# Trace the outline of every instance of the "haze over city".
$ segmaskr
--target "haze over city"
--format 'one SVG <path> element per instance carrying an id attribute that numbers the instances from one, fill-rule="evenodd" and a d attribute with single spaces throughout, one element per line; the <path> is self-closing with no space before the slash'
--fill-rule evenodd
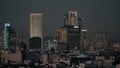
<path id="1" fill-rule="evenodd" d="M 119 28 L 120 22 L 120 0 L 0 0 L 0 68 L 120 68 L 120 30 L 119 32 L 120 26 Z"/>
<path id="2" fill-rule="evenodd" d="M 86 23 L 88 31 L 91 33 L 91 32 L 98 31 L 108 32 L 108 35 L 109 39 L 118 40 L 120 40 L 120 33 L 119 28 L 120 30 L 119 24 L 120 26 L 120 19 L 119 21 L 120 15 L 120 8 L 119 10 L 120 3 L 119 5 L 120 1 L 118 0 L 0 0 L 0 26 L 1 26 L 0 30 L 2 30 L 3 23 L 7 21 L 7 22 L 11 22 L 11 24 L 15 29 L 19 35 L 20 32 L 24 32 L 25 37 L 28 39 L 29 37 L 29 27 L 30 17 L 30 13 L 35 13 L 35 12 L 39 13 L 43 13 L 43 35 L 49 36 L 54 35 L 56 29 L 60 28 L 64 23 L 64 14 L 68 12 L 70 10 L 77 10 L 79 15 L 79 16 L 84 18 L 84 22 Z"/>

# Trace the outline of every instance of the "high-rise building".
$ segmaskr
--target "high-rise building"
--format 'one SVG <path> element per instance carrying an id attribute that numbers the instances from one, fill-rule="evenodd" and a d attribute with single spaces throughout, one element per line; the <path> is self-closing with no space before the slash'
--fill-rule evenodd
<path id="1" fill-rule="evenodd" d="M 69 11 L 68 13 L 68 17 L 70 25 L 74 25 L 72 26 L 77 25 L 78 21 L 78 15 L 77 11 Z"/>
<path id="2" fill-rule="evenodd" d="M 43 41 L 42 28 L 43 17 L 43 13 L 31 13 L 30 16 L 30 38 L 34 37 L 38 37 L 41 38 L 41 42 L 40 40 L 41 43 L 40 48 L 43 49 Z"/>
<path id="3" fill-rule="evenodd" d="M 4 24 L 3 36 L 4 40 L 4 44 L 3 48 L 6 49 L 16 49 L 16 38 L 17 36 L 15 31 L 12 27 L 11 29 L 11 24 L 8 22 Z"/>
<path id="4" fill-rule="evenodd" d="M 61 45 L 59 45 L 62 50 L 65 49 L 69 49 L 70 50 L 75 48 L 76 46 L 78 50 L 79 48 L 80 50 L 80 26 L 78 24 L 79 19 L 78 18 L 78 12 L 76 11 L 68 11 L 68 13 L 64 15 L 64 27 L 61 28 L 60 35 L 60 40 L 59 44 Z"/>
<path id="5" fill-rule="evenodd" d="M 9 35 L 10 23 L 9 24 L 8 22 L 4 24 L 4 29 L 3 33 L 4 41 L 4 47 L 2 48 L 7 49 L 9 48 Z"/>
<path id="6" fill-rule="evenodd" d="M 30 38 L 33 37 L 38 37 L 42 38 L 42 25 L 43 17 L 42 19 L 43 15 L 42 13 L 31 13 L 30 16 Z"/>
<path id="7" fill-rule="evenodd" d="M 68 28 L 67 41 L 69 50 L 70 49 L 74 49 L 76 46 L 78 50 L 79 48 L 80 50 L 80 31 L 79 26 L 70 26 L 66 28 Z"/>
<path id="8" fill-rule="evenodd" d="M 78 50 L 79 48 L 80 50 L 80 31 L 79 26 L 64 26 L 66 27 L 62 27 L 60 31 L 60 40 L 58 44 L 59 44 L 60 51 L 62 48 L 62 50 L 66 50 L 69 49 L 70 50 L 75 48 L 76 46 Z"/>
<path id="9" fill-rule="evenodd" d="M 68 11 L 68 13 L 64 15 L 64 25 L 69 25 L 74 26 L 78 24 L 78 15 L 77 11 Z"/>

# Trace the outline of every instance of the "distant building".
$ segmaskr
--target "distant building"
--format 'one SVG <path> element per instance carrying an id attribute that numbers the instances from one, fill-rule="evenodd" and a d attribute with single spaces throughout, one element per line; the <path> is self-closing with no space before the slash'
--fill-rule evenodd
<path id="1" fill-rule="evenodd" d="M 55 40 L 48 40 L 48 50 L 52 52 L 57 51 L 57 46 L 58 46 L 57 44 L 57 40 L 53 39 Z"/>
<path id="2" fill-rule="evenodd" d="M 105 32 L 94 32 L 93 41 L 95 44 L 96 49 L 98 50 L 105 49 L 107 45 L 107 33 Z"/>
<path id="3" fill-rule="evenodd" d="M 2 48 L 7 49 L 9 48 L 9 35 L 10 23 L 5 23 L 4 26 L 3 36 L 4 38 L 4 47 Z"/>
<path id="4" fill-rule="evenodd" d="M 64 25 L 73 25 L 71 26 L 77 25 L 78 21 L 78 12 L 76 11 L 68 11 L 68 13 L 64 15 Z"/>
<path id="5" fill-rule="evenodd" d="M 10 28 L 9 33 L 9 49 L 16 49 L 16 37 L 17 37 L 16 33 L 14 29 Z"/>
<path id="6" fill-rule="evenodd" d="M 85 49 L 89 50 L 87 49 L 91 48 L 89 47 L 95 43 L 91 42 L 91 41 L 87 28 L 85 21 L 84 19 L 83 21 L 83 18 L 78 16 L 78 12 L 76 11 L 68 11 L 68 13 L 66 14 L 64 14 L 64 25 L 61 29 L 57 30 L 56 35 L 56 40 L 58 40 L 58 44 L 61 44 L 57 46 L 61 47 L 59 48 L 65 49 L 66 48 L 70 50 L 75 49 L 81 49 L 81 50 Z"/>
<path id="7" fill-rule="evenodd" d="M 89 49 L 89 39 L 90 41 L 88 31 L 87 29 L 81 29 L 81 36 L 80 40 L 81 44 L 79 45 L 81 45 L 81 49 Z"/>
<path id="8" fill-rule="evenodd" d="M 42 30 L 42 26 L 43 18 L 43 14 L 41 13 L 31 13 L 30 16 L 30 38 L 35 37 L 40 37 L 41 38 L 41 42 L 43 41 L 43 37 L 42 32 L 43 34 Z M 42 50 L 43 48 L 43 46 L 41 45 Z M 42 44 L 43 43 L 41 43 L 41 44 Z"/>
<path id="9" fill-rule="evenodd" d="M 42 27 L 43 17 L 42 19 L 43 15 L 42 13 L 31 13 L 30 16 L 30 37 L 38 37 L 42 38 Z"/>
<path id="10" fill-rule="evenodd" d="M 81 28 L 78 23 L 79 23 L 80 19 L 78 19 L 78 12 L 76 11 L 68 11 L 68 13 L 64 15 L 64 28 L 66 29 L 66 33 L 65 32 L 64 36 L 67 36 L 65 37 L 64 38 L 68 47 L 69 50 L 70 48 L 70 50 L 75 48 L 76 46 L 78 50 L 79 48 L 80 50 L 80 31 L 81 33 L 80 28 Z M 65 40 L 65 38 L 66 38 L 66 39 Z M 66 34 L 66 35 L 65 35 L 65 34 Z"/>
<path id="11" fill-rule="evenodd" d="M 18 49 L 13 53 L 9 51 L 11 50 L 1 50 L 1 54 L 2 52 L 1 56 L 2 60 L 3 58 L 7 61 L 8 60 L 14 62 L 21 63 L 22 61 L 22 54 L 20 50 Z"/>
<path id="12" fill-rule="evenodd" d="M 60 38 L 60 42 L 68 43 L 67 42 L 67 38 L 68 32 L 67 28 L 63 27 L 62 29 L 61 27 Z"/>
<path id="13" fill-rule="evenodd" d="M 68 11 L 68 13 L 64 15 L 64 27 L 62 27 L 58 32 L 57 30 L 56 37 L 58 41 L 58 45 L 59 43 L 58 48 L 59 48 L 63 50 L 68 50 L 66 49 L 70 50 L 75 48 L 76 46 L 78 50 L 79 48 L 80 50 L 80 31 L 81 33 L 80 27 L 78 23 L 79 20 L 80 22 L 80 19 L 78 19 L 78 12 L 76 11 Z"/>
<path id="14" fill-rule="evenodd" d="M 17 36 L 15 31 L 12 27 L 11 29 L 11 24 L 7 22 L 7 23 L 4 24 L 3 36 L 4 40 L 4 44 L 3 48 L 6 49 L 15 49 L 16 47 L 16 38 Z"/>
<path id="15" fill-rule="evenodd" d="M 59 33 L 61 33 L 59 35 L 61 36 L 58 36 L 59 39 L 58 44 L 60 45 L 58 45 L 60 49 L 63 49 L 61 50 L 66 49 L 70 49 L 70 50 L 75 48 L 76 46 L 78 50 L 79 48 L 80 50 L 80 33 L 79 26 L 66 26 L 61 28 Z M 61 38 L 59 38 L 59 37 L 60 37 Z"/>
<path id="16" fill-rule="evenodd" d="M 70 49 L 74 49 L 76 46 L 78 50 L 79 48 L 80 50 L 80 31 L 79 26 L 68 26 L 70 27 L 66 27 L 68 28 L 67 39 L 68 48 Z"/>
<path id="17" fill-rule="evenodd" d="M 78 25 L 80 28 L 79 27 L 80 31 L 80 47 L 82 50 L 85 49 L 89 49 L 89 45 L 90 39 L 89 33 L 87 27 L 85 20 L 84 21 L 83 17 L 78 17 Z"/>
<path id="18" fill-rule="evenodd" d="M 3 33 L 4 44 L 3 48 L 6 49 L 13 49 L 14 48 L 15 50 L 16 46 L 16 35 L 17 37 L 15 30 L 11 28 L 11 24 L 8 22 L 4 24 L 4 28 Z"/>
<path id="19" fill-rule="evenodd" d="M 61 29 L 57 29 L 59 30 L 56 30 L 55 34 L 55 38 L 59 43 L 60 41 L 60 37 Z"/>
<path id="20" fill-rule="evenodd" d="M 43 49 L 46 51 L 48 51 L 48 40 L 53 40 L 53 37 L 51 36 L 44 36 L 43 39 Z"/>

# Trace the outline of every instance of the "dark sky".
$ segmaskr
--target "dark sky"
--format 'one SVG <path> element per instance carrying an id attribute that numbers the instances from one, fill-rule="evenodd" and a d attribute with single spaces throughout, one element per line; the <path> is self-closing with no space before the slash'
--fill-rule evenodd
<path id="1" fill-rule="evenodd" d="M 69 11 L 70 10 L 77 10 L 79 12 L 79 16 L 84 18 L 84 20 L 88 28 L 89 32 L 100 31 L 108 32 L 109 39 L 120 40 L 120 0 L 0 0 L 0 27 L 4 26 L 3 25 L 2 23 L 8 21 L 9 21 L 13 24 L 12 25 L 18 33 L 19 34 L 22 30 L 27 38 L 29 37 L 29 14 L 32 12 L 42 12 L 44 14 L 43 29 L 44 35 L 54 35 L 55 30 L 58 28 L 62 27 L 64 23 L 63 22 L 63 15 Z"/>

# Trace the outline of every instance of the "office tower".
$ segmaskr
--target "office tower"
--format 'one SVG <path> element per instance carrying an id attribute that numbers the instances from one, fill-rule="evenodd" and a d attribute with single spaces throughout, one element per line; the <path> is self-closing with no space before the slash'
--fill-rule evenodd
<path id="1" fill-rule="evenodd" d="M 4 47 L 2 48 L 7 49 L 16 49 L 16 38 L 17 36 L 15 31 L 12 27 L 11 29 L 11 24 L 7 22 L 7 23 L 4 24 L 4 29 L 3 33 L 4 41 Z"/>
<path id="2" fill-rule="evenodd" d="M 7 49 L 9 48 L 9 35 L 10 23 L 9 24 L 8 22 L 4 24 L 4 29 L 3 33 L 4 41 L 4 47 L 2 48 Z"/>
<path id="3" fill-rule="evenodd" d="M 43 40 L 42 33 L 42 26 L 43 18 L 43 14 L 41 13 L 31 13 L 30 16 L 30 38 L 34 37 L 38 37 L 41 38 L 41 42 L 40 40 L 41 44 L 41 46 L 39 47 L 43 48 L 42 44 L 42 38 Z"/>
<path id="4" fill-rule="evenodd" d="M 79 48 L 80 50 L 80 31 L 79 26 L 71 26 L 67 27 L 68 29 L 67 40 L 69 48 L 70 49 L 74 49 L 76 46 L 78 50 Z"/>
<path id="5" fill-rule="evenodd" d="M 75 48 L 76 46 L 78 50 L 79 48 L 80 50 L 80 31 L 79 26 L 66 26 L 61 28 L 59 33 L 61 34 L 59 34 L 60 40 L 59 42 L 58 40 L 59 44 L 58 42 L 59 46 L 59 49 L 62 50 L 70 50 Z"/>
<path id="6" fill-rule="evenodd" d="M 77 25 L 78 21 L 78 15 L 77 11 L 68 11 L 68 13 L 64 15 L 64 25 L 69 25 L 73 26 Z"/>
<path id="7" fill-rule="evenodd" d="M 59 45 L 60 49 L 67 49 L 71 50 L 75 48 L 76 46 L 78 50 L 79 48 L 80 50 L 80 26 L 78 24 L 78 12 L 76 11 L 68 11 L 68 13 L 64 15 L 64 27 L 61 28 L 60 35 L 60 40 Z"/>
<path id="8" fill-rule="evenodd" d="M 68 14 L 68 18 L 71 26 L 72 25 L 77 25 L 78 21 L 78 15 L 77 11 L 69 11 Z"/>
<path id="9" fill-rule="evenodd" d="M 31 13 L 30 16 L 30 38 L 33 37 L 38 37 L 42 38 L 42 21 L 43 17 L 42 19 L 43 15 L 42 13 Z"/>

